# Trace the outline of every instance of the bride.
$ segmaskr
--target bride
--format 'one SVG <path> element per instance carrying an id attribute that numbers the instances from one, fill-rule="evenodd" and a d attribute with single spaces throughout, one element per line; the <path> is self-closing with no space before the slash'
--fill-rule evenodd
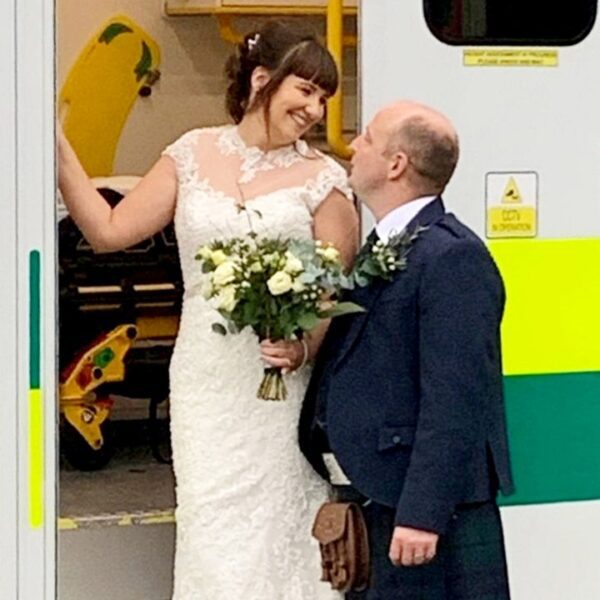
<path id="1" fill-rule="evenodd" d="M 228 77 L 227 108 L 236 125 L 190 130 L 169 146 L 136 188 L 112 210 L 91 184 L 68 142 L 59 134 L 59 186 L 72 217 L 97 252 L 110 252 L 130 246 L 160 230 L 174 218 L 185 288 L 179 332 L 170 368 L 171 427 L 177 502 L 177 525 L 174 600 L 329 600 L 341 598 L 321 582 L 318 550 L 311 538 L 312 520 L 329 491 L 300 453 L 297 443 L 298 416 L 309 374 L 307 363 L 315 355 L 327 324 L 322 322 L 303 342 L 259 342 L 249 328 L 236 335 L 218 336 L 211 326 L 222 318 L 200 294 L 204 276 L 195 257 L 198 247 L 213 240 L 244 236 L 253 230 L 261 236 L 315 238 L 335 244 L 349 265 L 356 251 L 358 222 L 343 168 L 302 141 L 302 136 L 323 117 L 325 102 L 338 86 L 338 73 L 330 55 L 311 34 L 275 21 L 248 35 L 227 64 Z M 256 394 L 266 363 L 285 368 L 289 399 L 281 402 L 258 401 Z"/>

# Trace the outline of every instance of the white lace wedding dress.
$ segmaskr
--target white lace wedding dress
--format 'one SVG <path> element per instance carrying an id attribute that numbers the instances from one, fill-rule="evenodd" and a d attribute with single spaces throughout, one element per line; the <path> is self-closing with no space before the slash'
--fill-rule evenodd
<path id="1" fill-rule="evenodd" d="M 211 324 L 224 321 L 200 293 L 204 277 L 195 258 L 199 246 L 212 240 L 248 235 L 251 226 L 260 236 L 312 238 L 312 214 L 335 187 L 349 195 L 344 170 L 332 160 L 312 151 L 304 142 L 265 153 L 245 145 L 234 126 L 189 131 L 164 151 L 176 162 L 179 184 L 175 223 L 185 289 L 179 334 L 171 364 L 171 427 L 177 498 L 177 527 L 174 600 L 338 600 L 342 597 L 320 581 L 319 550 L 310 535 L 315 512 L 328 495 L 327 487 L 312 470 L 298 449 L 297 430 L 300 407 L 309 374 L 308 367 L 287 376 L 288 400 L 280 402 L 261 401 L 255 396 L 263 374 L 257 338 L 248 328 L 238 335 L 222 336 L 212 331 Z"/>

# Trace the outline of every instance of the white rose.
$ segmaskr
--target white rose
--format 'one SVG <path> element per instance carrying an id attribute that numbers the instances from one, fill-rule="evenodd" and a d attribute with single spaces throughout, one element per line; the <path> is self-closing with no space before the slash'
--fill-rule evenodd
<path id="1" fill-rule="evenodd" d="M 235 297 L 235 286 L 229 285 L 222 289 L 219 293 L 216 298 L 217 302 L 217 308 L 218 308 L 227 312 L 230 313 L 234 310 L 237 303 L 237 299 Z"/>
<path id="2" fill-rule="evenodd" d="M 224 251 L 219 249 L 211 252 L 210 257 L 213 263 L 218 266 L 227 261 L 227 256 Z"/>
<path id="3" fill-rule="evenodd" d="M 259 273 L 263 271 L 263 267 L 259 261 L 255 261 L 255 262 L 251 264 L 249 268 L 251 273 Z"/>
<path id="4" fill-rule="evenodd" d="M 198 254 L 203 260 L 207 260 L 211 258 L 212 252 L 209 247 L 210 246 L 202 246 L 199 251 Z"/>
<path id="5" fill-rule="evenodd" d="M 212 282 L 215 286 L 220 287 L 224 286 L 234 281 L 235 277 L 235 266 L 233 262 L 229 261 L 225 261 L 218 266 L 215 270 L 212 275 Z"/>
<path id="6" fill-rule="evenodd" d="M 285 256 L 286 256 L 286 261 L 283 270 L 290 274 L 295 274 L 300 273 L 303 269 L 303 264 L 301 260 L 297 258 L 294 254 L 288 251 Z"/>
<path id="7" fill-rule="evenodd" d="M 292 290 L 297 293 L 299 293 L 305 291 L 306 287 L 302 282 L 296 279 L 293 283 L 292 286 Z"/>
<path id="8" fill-rule="evenodd" d="M 274 252 L 269 254 L 265 254 L 263 257 L 263 261 L 267 264 L 273 267 L 277 267 L 278 266 L 280 262 L 282 257 L 276 252 Z"/>
<path id="9" fill-rule="evenodd" d="M 338 261 L 340 256 L 339 252 L 334 246 L 330 246 L 321 249 L 317 249 L 317 253 L 321 255 L 326 261 L 334 262 Z"/>
<path id="10" fill-rule="evenodd" d="M 267 281 L 267 285 L 271 294 L 275 296 L 283 294 L 291 290 L 292 288 L 292 279 L 289 274 L 282 271 L 278 271 Z"/>

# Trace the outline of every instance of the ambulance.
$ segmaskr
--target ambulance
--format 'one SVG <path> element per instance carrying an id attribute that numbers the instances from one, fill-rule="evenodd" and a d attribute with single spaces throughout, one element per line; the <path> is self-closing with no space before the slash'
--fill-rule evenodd
<path id="1" fill-rule="evenodd" d="M 153 108 L 138 95 L 142 87 L 154 85 L 160 69 L 166 77 L 169 51 L 178 53 L 182 70 L 195 33 L 190 19 L 216 17 L 225 36 L 236 38 L 231 18 L 291 15 L 330 19 L 330 44 L 341 61 L 342 13 L 356 24 L 356 96 L 335 99 L 329 109 L 329 149 L 345 159 L 350 136 L 365 127 L 379 108 L 399 98 L 415 99 L 438 108 L 454 122 L 461 140 L 460 165 L 444 196 L 445 204 L 486 241 L 502 272 L 508 292 L 502 332 L 506 401 L 516 494 L 499 498 L 505 529 L 510 583 L 513 600 L 597 600 L 600 596 L 596 540 L 600 525 L 600 115 L 600 86 L 595 82 L 599 72 L 600 38 L 596 0 L 573 0 L 564 4 L 529 0 L 370 0 L 343 3 L 339 0 L 276 1 L 176 0 L 144 4 L 171 33 L 154 46 L 152 30 L 128 0 L 118 10 L 140 22 L 150 38 L 130 52 L 141 77 L 127 88 L 128 100 L 115 105 L 96 97 L 92 108 L 116 119 L 112 127 L 78 139 L 88 166 L 97 175 L 112 175 L 122 153 L 131 117 L 152 127 Z M 119 600 L 165 600 L 169 597 L 174 522 L 163 516 L 136 528 L 118 520 L 108 534 L 59 521 L 58 410 L 57 224 L 54 129 L 58 117 L 75 138 L 82 135 L 86 114 L 58 115 L 59 105 L 77 101 L 77 92 L 66 77 L 59 83 L 56 76 L 56 14 L 67 11 L 66 1 L 1 2 L 0 60 L 3 88 L 0 98 L 0 159 L 1 319 L 0 493 L 0 599 L 13 600 L 83 599 L 101 594 Z M 105 22 L 86 20 L 86 39 Z M 366 208 L 362 216 L 365 235 L 374 223 Z M 82 552 L 74 541 L 82 538 L 93 551 Z M 114 27 L 107 36 L 116 41 L 120 32 Z M 116 20 L 132 30 L 137 23 Z M 209 88 L 210 102 L 214 103 L 215 88 Z M 89 150 L 95 140 L 101 150 Z"/>

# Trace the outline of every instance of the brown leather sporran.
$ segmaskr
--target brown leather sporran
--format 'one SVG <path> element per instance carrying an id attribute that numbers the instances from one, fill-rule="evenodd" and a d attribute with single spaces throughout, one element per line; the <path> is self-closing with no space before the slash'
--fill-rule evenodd
<path id="1" fill-rule="evenodd" d="M 363 514 L 357 504 L 349 502 L 327 502 L 318 511 L 313 528 L 313 536 L 319 541 L 321 553 L 322 581 L 329 581 L 333 589 L 344 592 L 364 590 L 368 586 L 369 572 L 369 547 L 367 529 Z"/>

